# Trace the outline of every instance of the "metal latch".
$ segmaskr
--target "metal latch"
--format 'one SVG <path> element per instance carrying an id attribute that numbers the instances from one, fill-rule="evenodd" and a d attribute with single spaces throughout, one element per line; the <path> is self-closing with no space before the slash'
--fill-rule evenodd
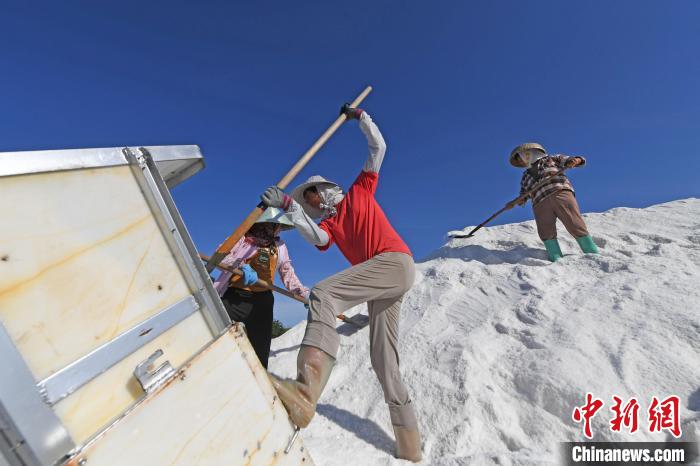
<path id="1" fill-rule="evenodd" d="M 163 355 L 163 351 L 159 349 L 142 362 L 137 365 L 133 373 L 135 377 L 138 381 L 146 394 L 150 393 L 175 376 L 175 370 L 167 360 L 153 371 L 148 370 L 154 366 L 156 359 Z"/>
<path id="2" fill-rule="evenodd" d="M 300 431 L 300 427 L 296 426 L 295 425 L 295 430 L 284 451 L 285 454 L 289 454 L 290 450 L 291 451 L 292 447 L 298 436 Z"/>

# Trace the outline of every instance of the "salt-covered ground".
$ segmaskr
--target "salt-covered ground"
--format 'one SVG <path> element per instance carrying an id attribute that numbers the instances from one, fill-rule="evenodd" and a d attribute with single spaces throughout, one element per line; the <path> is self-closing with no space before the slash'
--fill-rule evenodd
<path id="1" fill-rule="evenodd" d="M 606 403 L 593 420 L 594 440 L 661 441 L 671 437 L 667 432 L 649 434 L 647 409 L 652 396 L 678 395 L 684 439 L 695 441 L 700 429 L 700 199 L 692 198 L 640 209 L 619 208 L 600 214 L 585 214 L 587 224 L 602 254 L 583 256 L 574 240 L 559 226 L 561 248 L 567 256 L 555 264 L 549 263 L 532 221 L 486 228 L 470 239 L 454 239 L 417 264 L 416 282 L 402 308 L 400 353 L 403 377 L 413 397 L 423 437 L 424 464 L 557 464 L 559 441 L 583 441 L 582 426 L 571 421 L 573 407 L 582 405 L 588 391 Z M 370 365 L 367 327 L 360 331 L 340 322 L 341 346 L 336 367 L 319 402 L 318 414 L 302 435 L 317 465 L 365 465 L 408 464 L 393 458 L 393 434 L 381 390 Z M 273 342 L 270 371 L 289 377 L 295 374 L 297 348 L 304 332 L 304 321 Z M 639 399 L 639 431 L 633 435 L 610 432 L 612 396 Z M 347 314 L 367 311 L 361 307 Z"/>

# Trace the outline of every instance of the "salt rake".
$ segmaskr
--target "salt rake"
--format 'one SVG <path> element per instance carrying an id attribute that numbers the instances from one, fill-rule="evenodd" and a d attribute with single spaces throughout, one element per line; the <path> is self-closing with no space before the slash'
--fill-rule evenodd
<path id="1" fill-rule="evenodd" d="M 516 205 L 524 201 L 538 189 L 546 183 L 550 177 L 563 174 L 566 170 L 566 168 L 560 170 L 554 174 L 549 176 L 537 183 L 529 190 L 524 194 L 516 198 L 509 202 L 502 208 L 476 227 L 466 234 L 447 234 L 451 238 L 471 238 L 476 232 L 502 213 L 513 208 Z"/>

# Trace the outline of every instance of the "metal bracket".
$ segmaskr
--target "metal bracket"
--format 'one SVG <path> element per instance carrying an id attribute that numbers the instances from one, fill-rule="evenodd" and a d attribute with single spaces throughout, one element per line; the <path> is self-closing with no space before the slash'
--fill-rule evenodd
<path id="1" fill-rule="evenodd" d="M 212 335 L 216 335 L 230 324 L 230 319 L 199 257 L 196 249 L 173 200 L 171 195 L 154 162 L 148 148 L 141 147 L 137 150 L 133 150 L 127 147 L 122 152 L 132 166 L 132 171 L 156 220 L 166 242 L 171 250 L 187 284 L 201 308 L 204 317 L 211 331 Z"/>
<path id="2" fill-rule="evenodd" d="M 109 369 L 129 355 L 133 353 L 200 309 L 199 305 L 193 296 L 188 296 L 179 301 L 123 333 L 43 380 L 36 384 L 42 397 L 49 405 L 53 405 L 76 391 L 84 385 Z"/>
<path id="3" fill-rule="evenodd" d="M 139 167 L 144 171 L 147 167 L 147 162 L 143 151 L 139 151 L 135 153 L 131 151 L 130 147 L 123 147 L 122 152 L 127 159 L 131 156 L 135 158 Z"/>
<path id="4" fill-rule="evenodd" d="M 146 394 L 150 394 L 165 383 L 175 376 L 176 372 L 169 362 L 170 361 L 166 361 L 153 371 L 148 370 L 153 367 L 156 360 L 163 355 L 163 351 L 159 349 L 142 362 L 137 365 L 133 373 Z"/>
<path id="5" fill-rule="evenodd" d="M 32 465 L 54 464 L 75 447 L 75 443 L 57 415 L 43 400 L 33 375 L 13 341 L 2 324 L 0 324 L 0 459 L 4 459 L 11 464 Z"/>

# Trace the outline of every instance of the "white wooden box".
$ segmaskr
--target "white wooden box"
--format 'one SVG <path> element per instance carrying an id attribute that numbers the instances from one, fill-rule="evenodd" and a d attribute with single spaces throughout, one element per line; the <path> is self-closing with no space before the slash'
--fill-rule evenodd
<path id="1" fill-rule="evenodd" d="M 300 438 L 288 454 L 283 452 L 294 431 L 283 409 L 277 403 L 266 375 L 239 329 L 228 330 L 230 322 L 191 241 L 168 190 L 203 167 L 203 159 L 197 146 L 162 146 L 158 147 L 91 149 L 0 154 L 0 420 L 0 451 L 9 464 L 58 464 L 89 459 L 90 464 L 311 464 Z M 142 371 L 142 383 L 133 375 L 136 367 L 160 349 L 163 353 L 154 364 L 170 363 L 157 375 Z M 144 392 L 143 381 L 151 383 L 161 377 L 164 381 Z M 189 373 L 183 382 L 175 378 Z"/>

